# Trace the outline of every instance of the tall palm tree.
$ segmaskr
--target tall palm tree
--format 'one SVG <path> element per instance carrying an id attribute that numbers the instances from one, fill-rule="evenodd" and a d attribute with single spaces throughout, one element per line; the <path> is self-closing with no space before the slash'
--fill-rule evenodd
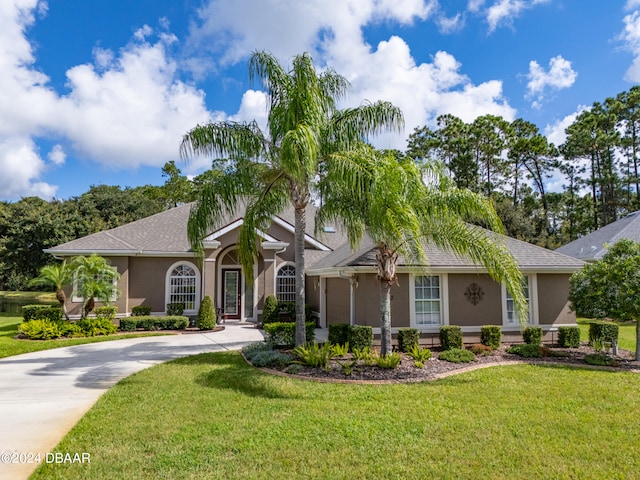
<path id="1" fill-rule="evenodd" d="M 96 298 L 104 303 L 109 304 L 113 298 L 119 294 L 116 285 L 119 275 L 114 267 L 111 266 L 106 259 L 95 254 L 93 254 L 88 257 L 81 256 L 74 258 L 71 264 L 75 278 L 77 290 L 77 294 L 83 298 L 83 318 L 87 317 L 94 308 Z"/>
<path id="2" fill-rule="evenodd" d="M 71 284 L 73 277 L 73 271 L 70 265 L 63 261 L 62 263 L 44 266 L 40 269 L 39 276 L 33 279 L 29 283 L 30 286 L 53 286 L 56 291 L 56 298 L 59 302 L 66 320 L 69 320 L 69 318 L 66 306 L 66 295 L 63 288 Z"/>
<path id="3" fill-rule="evenodd" d="M 296 310 L 296 345 L 305 343 L 305 283 L 304 238 L 306 226 L 306 208 L 311 196 L 314 182 L 331 152 L 349 149 L 367 136 L 386 129 L 400 129 L 404 123 L 401 112 L 389 103 L 379 102 L 350 109 L 338 110 L 335 103 L 344 96 L 348 88 L 347 80 L 329 68 L 318 74 L 308 53 L 294 57 L 291 71 L 286 71 L 273 56 L 265 52 L 255 52 L 250 59 L 250 78 L 259 80 L 269 98 L 267 132 L 262 132 L 256 122 L 245 123 L 223 122 L 197 126 L 184 135 L 181 145 L 181 157 L 185 160 L 197 155 L 227 158 L 225 175 L 216 177 L 203 190 L 190 216 L 188 227 L 189 239 L 194 249 L 200 249 L 202 240 L 216 225 L 226 212 L 234 212 L 241 202 L 247 207 L 238 240 L 238 256 L 248 279 L 252 281 L 252 266 L 258 256 L 256 229 L 268 229 L 273 217 L 289 205 L 293 206 L 295 218 Z"/>
<path id="4" fill-rule="evenodd" d="M 428 261 L 425 251 L 425 242 L 429 242 L 439 247 L 484 265 L 493 279 L 505 282 L 515 301 L 521 319 L 526 318 L 527 307 L 522 288 L 523 279 L 514 259 L 497 236 L 466 222 L 478 220 L 494 231 L 502 232 L 502 224 L 491 204 L 483 197 L 468 190 L 456 188 L 440 166 L 428 164 L 421 169 L 410 159 L 399 159 L 392 154 L 382 154 L 365 145 L 358 150 L 335 155 L 321 186 L 324 203 L 317 212 L 316 228 L 321 229 L 323 224 L 330 221 L 341 223 L 354 249 L 366 233 L 376 246 L 377 277 L 380 287 L 381 355 L 392 352 L 391 329 L 390 288 L 397 280 L 398 257 L 403 257 L 406 264 L 423 265 Z"/>

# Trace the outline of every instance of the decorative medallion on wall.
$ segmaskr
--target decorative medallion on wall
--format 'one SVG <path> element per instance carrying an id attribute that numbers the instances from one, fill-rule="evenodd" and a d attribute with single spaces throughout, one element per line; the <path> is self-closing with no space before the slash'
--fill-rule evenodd
<path id="1" fill-rule="evenodd" d="M 468 301 L 474 305 L 476 305 L 483 299 L 484 293 L 481 287 L 475 283 L 471 283 L 467 288 L 465 292 L 465 296 L 466 296 Z"/>

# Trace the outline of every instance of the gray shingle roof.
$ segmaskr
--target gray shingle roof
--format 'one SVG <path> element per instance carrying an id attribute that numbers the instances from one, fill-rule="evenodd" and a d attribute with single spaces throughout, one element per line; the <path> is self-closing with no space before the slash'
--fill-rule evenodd
<path id="1" fill-rule="evenodd" d="M 498 236 L 500 241 L 503 241 L 518 263 L 521 269 L 530 270 L 547 270 L 560 269 L 570 271 L 579 269 L 584 265 L 582 261 L 556 252 L 505 236 Z M 310 273 L 333 268 L 364 267 L 372 267 L 376 265 L 375 260 L 376 246 L 370 238 L 366 237 L 355 251 L 350 250 L 348 243 L 344 245 L 309 267 Z M 425 249 L 427 256 L 428 266 L 432 268 L 477 268 L 476 264 L 469 259 L 441 249 L 432 244 L 426 244 Z M 399 258 L 398 266 L 414 266 L 407 263 L 403 258 Z"/>
<path id="2" fill-rule="evenodd" d="M 47 252 L 56 255 L 68 255 L 82 253 L 93 253 L 121 255 L 130 254 L 190 254 L 191 250 L 187 235 L 187 226 L 190 210 L 193 204 L 189 203 L 127 224 L 116 228 L 100 232 L 62 244 L 47 250 Z M 324 233 L 318 236 L 314 236 L 314 227 L 315 207 L 309 206 L 307 213 L 307 234 L 333 250 L 344 242 L 344 236 L 338 232 L 332 233 Z M 219 223 L 221 228 L 242 217 L 241 211 L 227 213 Z M 283 220 L 293 226 L 294 220 L 293 209 L 289 208 L 279 216 Z M 314 261 L 327 253 L 322 251 L 322 255 L 310 256 Z"/>
<path id="3" fill-rule="evenodd" d="M 636 241 L 640 241 L 640 211 L 636 211 L 618 220 L 576 240 L 556 249 L 556 252 L 571 256 L 586 261 L 594 261 L 602 258 L 606 251 L 605 244 L 611 245 L 622 239 L 630 239 Z"/>

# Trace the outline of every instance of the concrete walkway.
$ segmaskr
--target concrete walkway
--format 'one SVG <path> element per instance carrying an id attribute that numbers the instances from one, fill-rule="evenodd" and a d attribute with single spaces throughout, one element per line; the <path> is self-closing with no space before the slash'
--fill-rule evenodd
<path id="1" fill-rule="evenodd" d="M 222 332 L 200 333 L 118 340 L 56 349 L 20 355 L 0 360 L 0 480 L 26 479 L 39 466 L 34 461 L 36 455 L 40 453 L 40 463 L 46 463 L 48 453 L 59 443 L 64 436 L 94 404 L 101 395 L 120 380 L 143 369 L 173 359 L 201 353 L 228 350 L 238 350 L 244 345 L 263 340 L 262 332 L 252 324 L 228 324 Z M 72 454 L 84 452 L 67 452 Z"/>

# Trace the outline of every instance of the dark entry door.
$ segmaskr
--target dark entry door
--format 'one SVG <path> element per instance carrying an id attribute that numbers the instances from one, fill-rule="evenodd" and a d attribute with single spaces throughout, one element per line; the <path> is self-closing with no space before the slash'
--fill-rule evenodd
<path id="1" fill-rule="evenodd" d="M 239 320 L 241 317 L 241 291 L 240 287 L 241 283 L 241 270 L 237 269 L 222 269 L 223 307 L 223 314 L 225 319 L 235 319 Z"/>

